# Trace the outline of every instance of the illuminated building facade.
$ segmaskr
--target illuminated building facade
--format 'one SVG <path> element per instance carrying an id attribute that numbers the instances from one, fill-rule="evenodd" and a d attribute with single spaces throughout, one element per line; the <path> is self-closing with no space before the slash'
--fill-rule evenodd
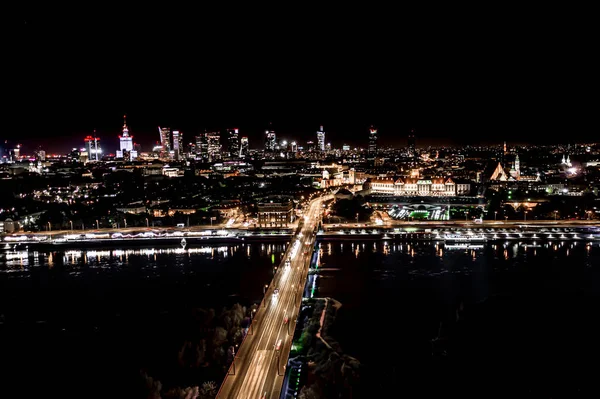
<path id="1" fill-rule="evenodd" d="M 325 133 L 322 126 L 321 125 L 319 131 L 317 131 L 317 147 L 318 151 L 324 152 L 325 150 Z"/>
<path id="2" fill-rule="evenodd" d="M 227 140 L 229 156 L 230 158 L 234 158 L 239 157 L 240 150 L 239 133 L 239 129 L 236 128 L 232 129 L 227 129 Z"/>
<path id="3" fill-rule="evenodd" d="M 160 143 L 164 151 L 167 153 L 171 150 L 172 147 L 171 142 L 171 128 L 169 127 L 162 127 L 162 129 L 159 125 L 158 129 L 159 131 Z"/>
<path id="4" fill-rule="evenodd" d="M 102 156 L 102 151 L 99 143 L 100 139 L 96 137 L 96 132 L 94 129 L 94 136 L 89 135 L 84 139 L 85 145 L 85 149 L 88 154 L 88 161 L 99 161 Z"/>
<path id="5" fill-rule="evenodd" d="M 119 136 L 120 145 L 120 149 L 117 151 L 116 158 L 130 158 L 128 159 L 135 158 L 131 156 L 131 152 L 133 149 L 133 136 L 130 135 L 128 127 L 126 123 L 126 115 L 124 115 L 124 123 L 121 136 Z"/>
<path id="6" fill-rule="evenodd" d="M 240 143 L 240 158 L 244 158 L 248 156 L 249 152 L 249 144 L 248 137 L 245 136 L 241 138 Z"/>
<path id="7" fill-rule="evenodd" d="M 210 162 L 221 158 L 220 132 L 211 132 L 206 133 L 207 147 L 208 155 Z"/>
<path id="8" fill-rule="evenodd" d="M 265 133 L 265 144 L 264 148 L 266 152 L 271 152 L 275 151 L 276 147 L 276 134 L 274 130 L 266 130 Z"/>
<path id="9" fill-rule="evenodd" d="M 370 129 L 369 130 L 368 151 L 369 154 L 372 155 L 376 154 L 377 150 L 377 140 L 378 136 L 377 133 L 377 129 L 376 129 L 371 125 Z"/>
<path id="10" fill-rule="evenodd" d="M 269 197 L 260 202 L 257 203 L 258 219 L 258 224 L 262 227 L 286 226 L 293 221 L 293 203 L 290 197 Z"/>
<path id="11" fill-rule="evenodd" d="M 181 132 L 177 130 L 176 130 L 172 132 L 173 144 L 173 156 L 175 160 L 179 160 L 181 158 L 181 154 L 183 145 L 182 144 L 183 136 Z"/>

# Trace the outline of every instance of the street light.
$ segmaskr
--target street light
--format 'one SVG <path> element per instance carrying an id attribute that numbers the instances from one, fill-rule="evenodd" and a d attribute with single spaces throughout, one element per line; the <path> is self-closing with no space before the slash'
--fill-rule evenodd
<path id="1" fill-rule="evenodd" d="M 357 211 L 356 216 L 356 223 L 358 224 L 359 213 Z"/>
<path id="2" fill-rule="evenodd" d="M 526 216 L 528 211 L 526 209 L 524 212 L 524 221 L 526 221 Z"/>
<path id="3" fill-rule="evenodd" d="M 505 224 L 507 222 L 508 218 L 508 216 L 504 216 L 505 220 Z"/>
<path id="4" fill-rule="evenodd" d="M 467 221 L 468 216 L 469 212 L 467 210 L 465 213 L 465 221 Z"/>
<path id="5" fill-rule="evenodd" d="M 124 227 L 127 228 L 127 222 L 125 217 L 124 220 Z"/>
<path id="6" fill-rule="evenodd" d="M 149 222 L 148 218 L 145 218 L 146 222 L 147 228 L 149 227 Z"/>
<path id="7" fill-rule="evenodd" d="M 48 229 L 51 233 L 51 223 L 49 222 L 47 222 L 48 226 Z"/>
<path id="8" fill-rule="evenodd" d="M 98 231 L 99 229 L 99 222 L 100 221 L 96 220 L 96 224 Z"/>
<path id="9" fill-rule="evenodd" d="M 556 223 L 557 218 L 557 214 L 559 212 L 556 210 L 554 210 L 554 218 Z"/>
<path id="10" fill-rule="evenodd" d="M 494 219 L 496 222 L 497 220 L 497 213 L 499 212 L 495 211 L 494 214 L 495 214 Z"/>
<path id="11" fill-rule="evenodd" d="M 73 232 L 73 223 L 70 219 L 69 221 L 71 229 L 71 232 Z"/>

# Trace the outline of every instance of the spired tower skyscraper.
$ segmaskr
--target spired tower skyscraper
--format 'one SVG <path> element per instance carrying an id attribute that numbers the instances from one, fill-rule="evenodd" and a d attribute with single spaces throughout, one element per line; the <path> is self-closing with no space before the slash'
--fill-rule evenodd
<path id="1" fill-rule="evenodd" d="M 122 131 L 122 135 L 119 136 L 120 144 L 120 150 L 117 151 L 117 158 L 123 158 L 127 155 L 129 157 L 131 156 L 131 152 L 133 149 L 133 136 L 130 136 L 128 127 L 126 123 L 126 115 L 123 115 L 124 121 Z"/>

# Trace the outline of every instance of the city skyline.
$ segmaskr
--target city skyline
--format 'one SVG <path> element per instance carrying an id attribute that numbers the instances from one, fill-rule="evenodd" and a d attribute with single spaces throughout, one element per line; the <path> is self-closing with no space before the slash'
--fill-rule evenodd
<path id="1" fill-rule="evenodd" d="M 268 30 L 255 24 L 232 23 L 224 33 L 218 19 L 207 26 L 220 34 L 209 38 L 186 31 L 171 33 L 135 18 L 112 16 L 94 20 L 89 16 L 82 21 L 27 19 L 12 30 L 7 54 L 11 78 L 6 87 L 8 125 L 1 139 L 18 140 L 27 148 L 39 144 L 52 151 L 55 144 L 78 146 L 95 128 L 105 147 L 115 152 L 123 113 L 130 117 L 131 130 L 145 150 L 156 141 L 156 126 L 168 126 L 192 137 L 201 132 L 239 128 L 242 135 L 248 135 L 251 147 L 256 148 L 269 122 L 273 122 L 278 136 L 303 141 L 316 140 L 315 131 L 323 124 L 329 142 L 335 145 L 366 146 L 369 125 L 377 126 L 381 145 L 405 146 L 410 129 L 416 129 L 416 146 L 438 143 L 455 145 L 510 142 L 515 143 L 588 142 L 596 137 L 595 107 L 580 92 L 581 86 L 593 90 L 588 77 L 592 71 L 582 36 L 565 46 L 563 41 L 548 40 L 531 51 L 517 31 L 500 42 L 491 28 L 489 47 L 472 46 L 456 31 L 444 40 L 423 36 L 425 46 L 404 43 L 403 52 L 390 52 L 390 46 L 399 33 L 383 31 L 377 34 L 389 33 L 384 42 L 368 31 L 358 35 L 334 20 L 317 32 L 305 29 L 296 30 L 274 21 L 287 45 L 273 40 Z M 102 34 L 106 26 L 116 27 L 120 36 L 108 37 Z M 56 27 L 58 23 L 79 33 L 74 39 Z M 336 36 L 337 30 L 348 35 Z"/>

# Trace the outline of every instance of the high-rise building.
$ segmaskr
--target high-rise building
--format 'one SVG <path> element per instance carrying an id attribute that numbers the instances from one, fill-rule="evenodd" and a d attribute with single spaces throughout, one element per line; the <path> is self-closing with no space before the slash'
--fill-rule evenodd
<path id="1" fill-rule="evenodd" d="M 239 129 L 235 128 L 233 129 L 228 129 L 227 132 L 228 150 L 230 159 L 231 158 L 235 158 L 239 156 L 240 147 L 239 138 Z"/>
<path id="2" fill-rule="evenodd" d="M 369 130 L 368 151 L 369 154 L 376 154 L 377 150 L 377 137 L 378 139 L 377 133 L 377 129 L 375 129 L 372 124 Z"/>
<path id="3" fill-rule="evenodd" d="M 275 151 L 276 147 L 276 134 L 274 130 L 266 130 L 265 133 L 265 144 L 264 148 L 266 152 L 271 152 Z"/>
<path id="4" fill-rule="evenodd" d="M 408 152 L 410 157 L 416 157 L 416 144 L 415 133 L 414 129 L 411 129 L 410 133 L 408 136 Z"/>
<path id="5" fill-rule="evenodd" d="M 160 143 L 163 148 L 164 151 L 168 153 L 172 148 L 171 145 L 171 128 L 169 127 L 162 127 L 162 129 L 159 125 L 158 129 L 160 138 Z"/>
<path id="6" fill-rule="evenodd" d="M 323 126 L 320 126 L 320 128 L 317 132 L 317 147 L 318 151 L 324 152 L 325 150 L 325 133 L 323 129 Z"/>
<path id="7" fill-rule="evenodd" d="M 307 144 L 307 151 L 310 152 L 314 151 L 315 149 L 315 145 L 313 141 L 312 140 L 308 140 L 306 144 Z"/>
<path id="8" fill-rule="evenodd" d="M 248 156 L 249 152 L 249 144 L 248 137 L 244 136 L 242 136 L 240 142 L 240 150 L 239 154 L 240 158 L 244 158 Z"/>
<path id="9" fill-rule="evenodd" d="M 40 148 L 38 148 L 38 150 L 36 152 L 36 157 L 38 161 L 45 161 L 46 156 L 46 152 Z M 1 163 L 1 159 L 0 161 Z"/>
<path id="10" fill-rule="evenodd" d="M 173 145 L 173 156 L 175 160 L 179 160 L 181 157 L 181 150 L 183 146 L 182 144 L 183 142 L 183 136 L 181 132 L 177 130 L 172 131 Z"/>
<path id="11" fill-rule="evenodd" d="M 297 142 L 296 141 L 292 141 L 291 144 L 291 152 L 295 153 L 295 152 L 299 151 L 298 150 Z"/>
<path id="12" fill-rule="evenodd" d="M 342 150 L 345 151 L 349 151 L 350 149 L 350 145 L 344 144 L 343 143 Z"/>
<path id="13" fill-rule="evenodd" d="M 99 161 L 102 156 L 102 151 L 99 143 L 100 139 L 96 135 L 95 129 L 93 135 L 88 135 L 84 140 L 85 144 L 85 148 L 88 154 L 88 161 Z"/>
<path id="14" fill-rule="evenodd" d="M 122 130 L 122 134 L 119 138 L 120 142 L 120 149 L 117 153 L 117 158 L 125 158 L 125 151 L 129 152 L 133 150 L 133 136 L 129 135 L 129 130 L 126 123 L 126 115 L 124 115 L 124 124 Z"/>
<path id="15" fill-rule="evenodd" d="M 207 157 L 208 157 L 207 144 L 206 137 L 206 133 L 202 133 L 196 136 L 195 137 L 195 147 L 196 155 L 200 157 L 200 158 Z"/>
<path id="16" fill-rule="evenodd" d="M 207 148 L 210 162 L 221 158 L 220 132 L 210 132 L 206 134 L 207 142 Z"/>

